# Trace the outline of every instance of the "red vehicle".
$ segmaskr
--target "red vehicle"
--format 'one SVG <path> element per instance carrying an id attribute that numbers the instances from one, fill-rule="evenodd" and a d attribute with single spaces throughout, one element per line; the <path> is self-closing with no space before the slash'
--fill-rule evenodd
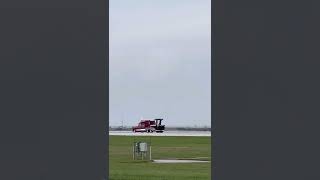
<path id="1" fill-rule="evenodd" d="M 162 133 L 165 129 L 165 125 L 162 125 L 161 123 L 163 119 L 155 119 L 153 120 L 141 120 L 137 126 L 132 127 L 132 131 L 135 132 L 149 132 L 147 133 L 153 132 Z"/>

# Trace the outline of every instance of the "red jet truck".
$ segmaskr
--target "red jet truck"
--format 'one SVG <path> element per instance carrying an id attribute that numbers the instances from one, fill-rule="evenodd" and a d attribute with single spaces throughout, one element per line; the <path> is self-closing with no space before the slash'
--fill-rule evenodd
<path id="1" fill-rule="evenodd" d="M 162 125 L 161 123 L 163 119 L 156 119 L 152 120 L 141 120 L 137 126 L 132 127 L 132 131 L 135 132 L 146 132 L 150 133 L 155 132 L 160 133 L 164 132 L 165 128 L 165 125 Z"/>

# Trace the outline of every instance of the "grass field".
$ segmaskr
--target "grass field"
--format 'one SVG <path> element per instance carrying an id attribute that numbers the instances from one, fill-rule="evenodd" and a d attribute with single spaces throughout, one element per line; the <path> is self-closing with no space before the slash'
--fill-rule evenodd
<path id="1" fill-rule="evenodd" d="M 134 137 L 130 136 L 109 136 L 109 179 L 112 180 L 207 180 L 211 179 L 211 163 L 186 163 L 164 164 L 159 164 L 148 161 L 133 161 L 132 152 L 132 148 Z M 211 137 L 174 137 L 158 136 L 156 137 L 151 137 L 152 149 L 152 159 L 163 159 L 178 158 L 182 159 L 197 158 L 201 157 L 204 160 L 211 160 Z"/>

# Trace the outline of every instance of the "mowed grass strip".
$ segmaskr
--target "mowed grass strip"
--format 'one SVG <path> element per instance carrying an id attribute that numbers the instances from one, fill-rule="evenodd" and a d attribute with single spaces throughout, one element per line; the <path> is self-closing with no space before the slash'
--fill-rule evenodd
<path id="1" fill-rule="evenodd" d="M 184 180 L 182 179 L 191 180 L 207 180 L 211 179 L 211 163 L 186 163 L 164 164 L 159 164 L 146 161 L 132 161 L 132 148 L 134 140 L 134 137 L 130 136 L 109 136 L 109 178 L 112 180 Z M 156 137 L 151 137 L 152 155 L 152 159 L 192 159 L 211 160 L 211 137 L 181 137 L 160 136 Z M 149 141 L 149 138 L 143 137 L 142 138 L 136 137 L 136 140 Z"/>

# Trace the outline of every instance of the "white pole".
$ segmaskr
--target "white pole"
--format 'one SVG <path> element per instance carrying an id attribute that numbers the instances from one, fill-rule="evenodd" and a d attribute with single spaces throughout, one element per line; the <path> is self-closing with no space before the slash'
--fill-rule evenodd
<path id="1" fill-rule="evenodd" d="M 133 145 L 133 160 L 135 160 L 135 154 L 134 149 L 135 147 Z"/>
<path id="2" fill-rule="evenodd" d="M 150 148 L 150 160 L 152 160 L 151 151 L 151 145 Z"/>

